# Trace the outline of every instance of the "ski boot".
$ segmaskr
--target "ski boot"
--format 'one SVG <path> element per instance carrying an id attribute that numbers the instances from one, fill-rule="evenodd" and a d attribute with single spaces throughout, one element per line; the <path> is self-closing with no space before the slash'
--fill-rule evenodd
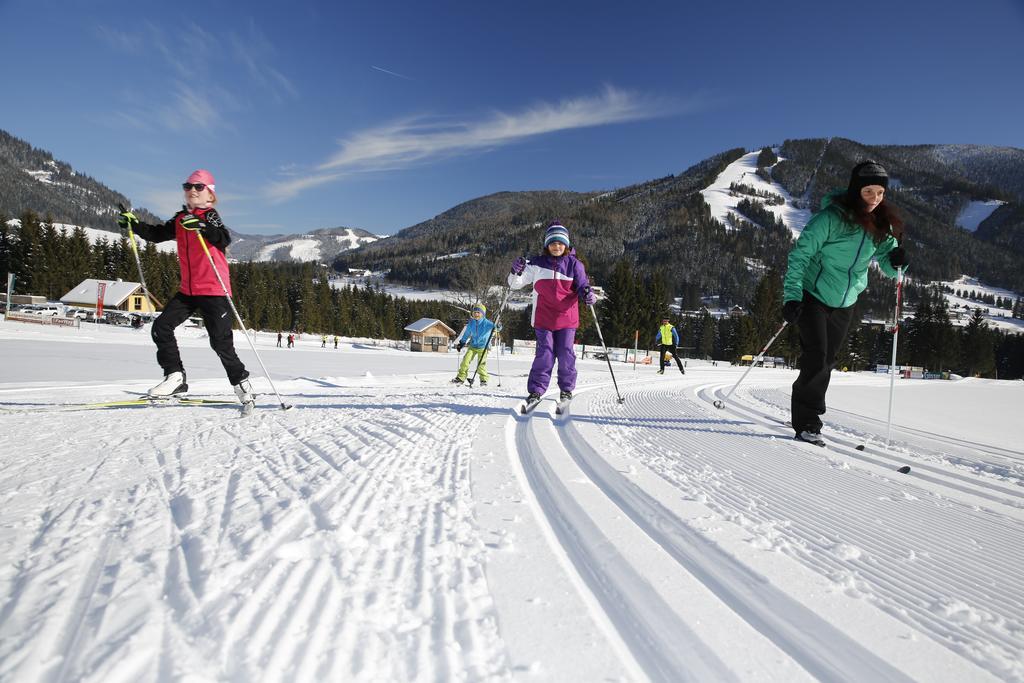
<path id="1" fill-rule="evenodd" d="M 460 385 L 464 383 L 464 380 L 458 377 L 456 377 L 450 381 L 454 384 Z"/>
<path id="2" fill-rule="evenodd" d="M 487 381 L 481 378 L 479 383 L 481 387 L 483 387 L 487 386 Z"/>
<path id="3" fill-rule="evenodd" d="M 184 371 L 175 371 L 165 375 L 164 380 L 149 390 L 148 395 L 154 398 L 169 398 L 169 397 L 187 393 L 188 387 Z"/>
<path id="4" fill-rule="evenodd" d="M 661 369 L 657 371 L 657 374 L 662 375 L 664 374 L 664 369 Z"/>
<path id="5" fill-rule="evenodd" d="M 819 432 L 807 430 L 803 430 L 795 436 L 797 440 L 823 447 L 827 445 Z"/>
<path id="6" fill-rule="evenodd" d="M 527 414 L 540 403 L 542 395 L 536 392 L 530 392 L 524 403 L 521 405 L 520 410 L 521 414 Z"/>
<path id="7" fill-rule="evenodd" d="M 562 402 L 570 400 L 574 397 L 571 391 L 564 390 L 560 392 L 559 401 Z"/>
<path id="8" fill-rule="evenodd" d="M 244 379 L 233 387 L 238 398 L 242 406 L 242 411 L 244 415 L 251 414 L 255 406 L 255 395 L 252 390 L 251 384 L 248 379 Z"/>

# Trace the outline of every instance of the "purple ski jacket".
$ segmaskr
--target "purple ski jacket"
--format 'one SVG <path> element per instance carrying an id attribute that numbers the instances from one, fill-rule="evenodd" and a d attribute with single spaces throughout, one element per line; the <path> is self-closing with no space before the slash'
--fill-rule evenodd
<path id="1" fill-rule="evenodd" d="M 515 290 L 530 284 L 534 285 L 532 301 L 533 307 L 531 324 L 536 328 L 554 331 L 562 329 L 579 328 L 579 311 L 578 307 L 579 291 L 590 285 L 584 267 L 575 255 L 575 249 L 570 249 L 560 257 L 554 257 L 546 254 L 530 257 L 527 261 L 527 266 L 521 275 L 509 274 L 508 285 Z"/>

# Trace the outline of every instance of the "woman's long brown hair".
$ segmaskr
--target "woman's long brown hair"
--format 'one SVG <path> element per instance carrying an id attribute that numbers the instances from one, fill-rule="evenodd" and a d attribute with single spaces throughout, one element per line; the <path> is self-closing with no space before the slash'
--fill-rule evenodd
<path id="1" fill-rule="evenodd" d="M 884 199 L 873 211 L 868 211 L 866 204 L 859 194 L 847 193 L 836 197 L 835 201 L 851 221 L 859 225 L 869 234 L 876 245 L 886 239 L 890 234 L 896 238 L 899 243 L 903 241 L 903 223 L 897 210 Z"/>

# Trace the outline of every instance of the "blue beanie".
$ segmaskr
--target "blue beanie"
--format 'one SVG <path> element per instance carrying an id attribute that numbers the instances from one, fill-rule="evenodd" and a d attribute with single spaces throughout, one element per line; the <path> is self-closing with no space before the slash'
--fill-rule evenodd
<path id="1" fill-rule="evenodd" d="M 545 234 L 544 245 L 545 249 L 552 242 L 560 242 L 569 247 L 571 246 L 568 230 L 557 221 L 553 221 L 548 227 Z"/>

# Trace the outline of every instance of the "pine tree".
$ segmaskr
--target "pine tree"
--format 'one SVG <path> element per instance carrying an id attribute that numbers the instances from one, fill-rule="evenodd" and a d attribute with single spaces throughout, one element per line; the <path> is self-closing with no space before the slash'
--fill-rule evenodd
<path id="1" fill-rule="evenodd" d="M 961 353 L 961 367 L 964 373 L 969 376 L 982 376 L 989 377 L 994 376 L 996 368 L 994 342 L 991 332 L 980 309 L 975 309 L 970 321 L 962 332 Z"/>

